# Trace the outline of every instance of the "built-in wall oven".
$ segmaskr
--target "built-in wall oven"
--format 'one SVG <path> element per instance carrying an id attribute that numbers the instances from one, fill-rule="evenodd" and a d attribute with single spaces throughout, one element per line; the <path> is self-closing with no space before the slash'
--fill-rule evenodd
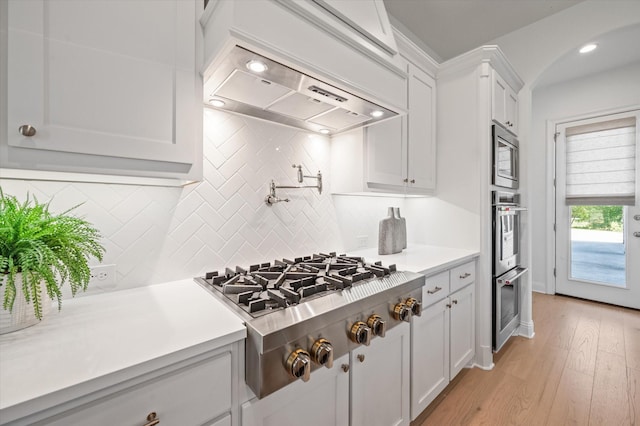
<path id="1" fill-rule="evenodd" d="M 492 127 L 493 151 L 493 168 L 492 183 L 497 186 L 514 189 L 518 189 L 519 185 L 519 143 L 516 136 L 496 121 L 494 121 Z"/>
<path id="2" fill-rule="evenodd" d="M 520 215 L 527 209 L 520 206 L 519 194 L 502 191 L 492 191 L 493 217 L 493 351 L 498 351 L 519 326 L 520 319 L 521 279 L 528 269 L 520 265 Z"/>

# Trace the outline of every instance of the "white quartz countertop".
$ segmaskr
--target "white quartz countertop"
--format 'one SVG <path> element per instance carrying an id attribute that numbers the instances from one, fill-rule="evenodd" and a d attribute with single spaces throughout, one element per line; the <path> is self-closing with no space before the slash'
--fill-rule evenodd
<path id="1" fill-rule="evenodd" d="M 65 300 L 61 311 L 56 310 L 39 324 L 29 328 L 0 336 L 0 423 L 59 403 L 120 382 L 124 371 L 132 376 L 143 374 L 243 339 L 247 333 L 242 321 L 218 300 L 190 279 L 167 283 Z"/>
<path id="2" fill-rule="evenodd" d="M 408 245 L 408 247 L 399 253 L 388 255 L 378 255 L 378 248 L 372 248 L 348 252 L 349 255 L 364 257 L 367 262 L 380 261 L 385 266 L 395 263 L 398 271 L 408 271 L 420 273 L 427 275 L 432 275 L 451 268 L 452 267 L 473 259 L 479 256 L 479 251 L 426 245 Z"/>

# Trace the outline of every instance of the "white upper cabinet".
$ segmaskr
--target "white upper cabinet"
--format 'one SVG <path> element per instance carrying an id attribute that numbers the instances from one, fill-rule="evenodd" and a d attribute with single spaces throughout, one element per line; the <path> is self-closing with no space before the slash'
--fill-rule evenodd
<path id="1" fill-rule="evenodd" d="M 362 135 L 355 133 L 333 136 L 332 141 L 332 170 L 333 174 L 332 193 L 368 193 L 373 192 L 394 194 L 432 195 L 436 188 L 436 83 L 432 76 L 435 72 L 435 63 L 407 39 L 396 31 L 395 36 L 398 43 L 403 68 L 407 73 L 407 115 L 391 119 L 365 128 Z"/>
<path id="2" fill-rule="evenodd" d="M 201 55 L 196 51 L 198 5 L 196 1 L 175 0 L 156 2 L 129 0 L 125 2 L 68 0 L 9 0 L 8 5 L 8 126 L 7 143 L 10 156 L 7 167 L 27 168 L 31 165 L 50 170 L 64 164 L 63 171 L 107 173 L 161 177 L 190 174 L 192 165 L 198 161 L 202 136 L 201 78 L 196 70 Z M 31 136 L 20 134 L 18 130 L 21 125 L 31 125 L 37 132 Z M 62 161 L 41 161 L 48 155 L 54 155 Z M 130 163 L 114 163 L 114 159 L 135 160 Z M 66 165 L 59 153 L 69 153 Z"/>
<path id="3" fill-rule="evenodd" d="M 518 99 L 517 94 L 498 73 L 497 71 L 493 70 L 492 75 L 492 118 L 502 124 L 514 134 L 518 134 Z"/>
<path id="4" fill-rule="evenodd" d="M 408 129 L 408 142 L 407 157 L 408 167 L 407 176 L 409 188 L 420 191 L 431 192 L 435 191 L 436 185 L 436 128 L 435 124 L 436 104 L 436 89 L 435 80 L 429 75 L 414 65 L 409 63 L 409 85 L 408 98 L 409 102 Z"/>
<path id="5" fill-rule="evenodd" d="M 312 0 L 316 3 L 327 10 L 373 42 L 391 54 L 397 53 L 397 48 L 390 23 L 382 0 L 372 0 L 368 1 L 356 0 Z"/>

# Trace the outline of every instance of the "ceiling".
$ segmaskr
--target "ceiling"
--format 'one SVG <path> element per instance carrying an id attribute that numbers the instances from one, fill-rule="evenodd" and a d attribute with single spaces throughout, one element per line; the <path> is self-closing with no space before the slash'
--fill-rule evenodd
<path id="1" fill-rule="evenodd" d="M 496 38 L 523 27 L 576 4 L 583 0 L 384 0 L 385 7 L 393 20 L 398 22 L 416 36 L 420 40 L 414 40 L 439 62 L 444 61 L 482 45 Z"/>

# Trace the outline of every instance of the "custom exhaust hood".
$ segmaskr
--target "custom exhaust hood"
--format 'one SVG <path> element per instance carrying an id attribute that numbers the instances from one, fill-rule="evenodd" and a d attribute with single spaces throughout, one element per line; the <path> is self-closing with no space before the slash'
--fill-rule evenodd
<path id="1" fill-rule="evenodd" d="M 208 103 L 214 107 L 324 134 L 333 134 L 393 117 L 398 113 L 298 71 L 264 57 L 237 45 L 217 69 L 206 85 L 210 92 L 204 94 L 209 96 Z"/>
<path id="2" fill-rule="evenodd" d="M 394 61 L 394 55 L 384 51 L 385 58 L 377 57 L 358 43 L 339 40 L 325 27 L 320 31 L 308 18 L 288 9 L 292 5 L 309 5 L 317 15 L 313 21 L 335 19 L 311 2 L 285 3 L 261 0 L 251 2 L 217 2 L 212 5 L 215 9 L 203 18 L 205 50 L 211 61 L 204 69 L 204 85 L 203 102 L 207 107 L 246 115 L 310 131 L 331 135 L 391 118 L 405 113 L 406 97 L 406 75 Z M 257 26 L 251 20 L 254 15 L 265 19 Z M 242 9 L 249 4 L 252 10 Z"/>

